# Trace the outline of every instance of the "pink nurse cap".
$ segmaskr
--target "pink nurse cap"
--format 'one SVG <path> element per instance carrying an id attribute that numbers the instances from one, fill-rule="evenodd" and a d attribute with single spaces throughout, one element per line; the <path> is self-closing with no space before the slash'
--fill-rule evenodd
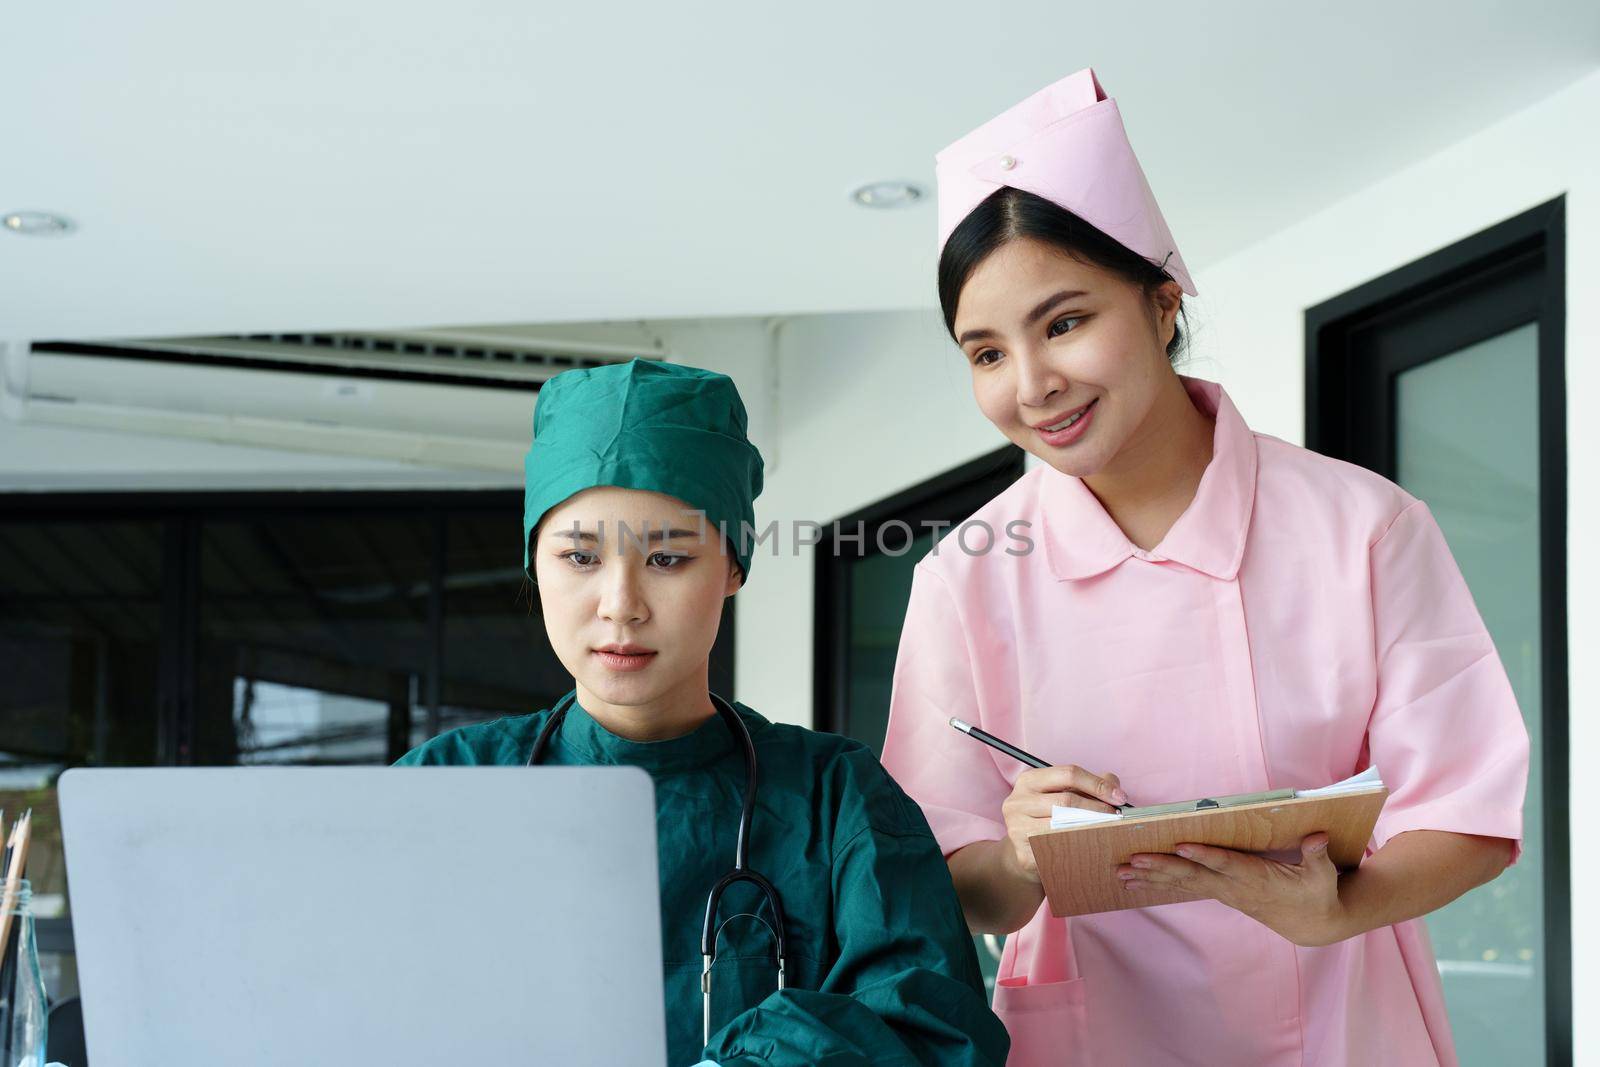
<path id="1" fill-rule="evenodd" d="M 1107 97 L 1091 68 L 1085 68 L 1037 92 L 950 145 L 936 155 L 940 252 L 957 225 L 996 189 L 1007 186 L 1035 194 L 1078 215 L 1126 247 L 1165 269 L 1189 296 L 1198 295 L 1125 132 L 1115 100 Z"/>

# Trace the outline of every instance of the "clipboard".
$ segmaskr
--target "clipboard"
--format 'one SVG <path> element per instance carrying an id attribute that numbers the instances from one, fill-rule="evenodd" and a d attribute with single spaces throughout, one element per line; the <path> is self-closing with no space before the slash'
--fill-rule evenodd
<path id="1" fill-rule="evenodd" d="M 1283 853 L 1298 858 L 1301 839 L 1320 830 L 1329 833 L 1328 856 L 1341 871 L 1359 866 L 1389 791 L 1379 784 L 1369 789 L 1322 797 L 1283 797 L 1272 799 L 1218 798 L 1214 801 L 1189 801 L 1177 806 L 1188 810 L 1142 813 L 1137 809 L 1117 820 L 1041 831 L 1029 837 L 1052 916 L 1065 917 L 1190 901 L 1196 898 L 1175 889 L 1151 885 L 1135 893 L 1124 889 L 1115 869 L 1140 853 L 1173 853 L 1179 843 L 1194 843 L 1253 853 Z"/>

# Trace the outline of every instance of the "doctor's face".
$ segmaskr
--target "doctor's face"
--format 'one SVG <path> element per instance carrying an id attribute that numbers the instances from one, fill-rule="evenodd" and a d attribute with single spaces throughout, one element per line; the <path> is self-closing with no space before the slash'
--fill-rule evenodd
<path id="1" fill-rule="evenodd" d="M 555 653 L 577 683 L 600 700 L 616 706 L 638 706 L 676 695 L 680 688 L 704 688 L 709 654 L 718 632 L 723 600 L 738 589 L 741 580 L 717 528 L 676 498 L 643 490 L 597 487 L 576 494 L 546 514 L 540 526 L 535 554 L 535 572 L 546 630 Z"/>
<path id="2" fill-rule="evenodd" d="M 1181 299 L 1181 287 L 1168 281 L 1152 296 L 1117 275 L 1075 259 L 1055 247 L 1030 238 L 1017 238 L 1001 246 L 978 265 L 961 291 L 953 331 L 969 364 L 975 398 L 984 415 L 1011 441 L 1067 475 L 1085 477 L 1103 471 L 1132 441 L 1161 433 L 1151 416 L 1161 388 L 1174 374 L 1165 354 Z"/>

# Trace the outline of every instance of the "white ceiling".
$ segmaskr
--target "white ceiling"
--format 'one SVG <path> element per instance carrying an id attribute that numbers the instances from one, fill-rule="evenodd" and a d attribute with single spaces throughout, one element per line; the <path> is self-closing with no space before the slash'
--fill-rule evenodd
<path id="1" fill-rule="evenodd" d="M 933 303 L 933 203 L 880 213 L 853 206 L 846 193 L 869 179 L 905 177 L 931 186 L 933 153 L 991 115 L 1058 77 L 1090 64 L 1119 106 L 1190 268 L 1197 271 L 1279 228 L 1600 68 L 1600 4 L 1585 0 L 1514 4 L 1450 2 L 1017 4 L 530 3 L 522 0 L 282 0 L 247 5 L 209 0 L 85 0 L 12 5 L 6 14 L 0 97 L 8 102 L 0 170 L 0 210 L 47 209 L 74 217 L 80 231 L 55 240 L 0 233 L 0 336 L 27 339 L 787 313 L 925 306 Z"/>

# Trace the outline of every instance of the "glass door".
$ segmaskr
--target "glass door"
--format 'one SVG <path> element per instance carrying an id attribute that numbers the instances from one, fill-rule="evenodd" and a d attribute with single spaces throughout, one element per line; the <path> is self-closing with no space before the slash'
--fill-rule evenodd
<path id="1" fill-rule="evenodd" d="M 1542 1063 L 1545 939 L 1541 893 L 1545 863 L 1543 844 L 1541 634 L 1538 324 L 1530 323 L 1400 372 L 1394 379 L 1395 479 L 1431 509 L 1467 582 L 1507 670 L 1531 737 L 1532 758 L 1524 822 L 1525 848 L 1519 863 L 1499 878 L 1430 915 L 1427 920 L 1444 983 L 1449 1013 L 1463 1064 Z"/>
<path id="2" fill-rule="evenodd" d="M 1570 852 L 1568 807 L 1565 576 L 1564 202 L 1556 199 L 1307 312 L 1307 444 L 1316 450 L 1362 464 L 1394 480 L 1426 503 L 1439 524 L 1507 670 L 1531 739 L 1530 777 L 1524 803 L 1524 853 L 1515 868 L 1427 917 L 1460 1061 L 1467 1067 L 1505 1063 L 1563 1065 L 1571 1063 Z"/>

